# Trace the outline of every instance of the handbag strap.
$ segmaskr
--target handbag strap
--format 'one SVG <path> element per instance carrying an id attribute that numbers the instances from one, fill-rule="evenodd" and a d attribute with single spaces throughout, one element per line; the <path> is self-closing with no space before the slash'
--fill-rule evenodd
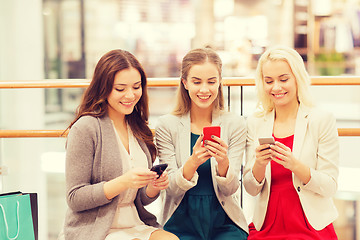
<path id="1" fill-rule="evenodd" d="M 19 214 L 19 201 L 17 201 L 17 226 L 18 228 L 16 236 L 12 238 L 9 237 L 9 231 L 8 224 L 6 218 L 5 210 L 2 204 L 0 204 L 0 208 L 1 207 L 4 218 L 5 225 L 6 229 L 6 232 L 8 240 L 13 240 L 17 239 L 20 231 Z"/>

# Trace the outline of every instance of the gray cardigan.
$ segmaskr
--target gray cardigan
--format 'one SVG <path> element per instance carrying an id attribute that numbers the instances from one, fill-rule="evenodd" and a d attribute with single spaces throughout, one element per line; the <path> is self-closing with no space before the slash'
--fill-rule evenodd
<path id="1" fill-rule="evenodd" d="M 114 129 L 111 122 L 110 118 L 106 116 L 99 118 L 88 116 L 84 116 L 79 119 L 71 128 L 67 138 L 66 155 L 66 182 L 68 210 L 66 216 L 64 229 L 65 239 L 90 240 L 104 240 L 112 224 L 118 202 L 123 196 L 121 194 L 111 200 L 107 199 L 104 193 L 103 186 L 105 182 L 115 178 L 123 174 L 122 163 Z M 156 222 L 156 217 L 147 211 L 144 206 L 154 201 L 158 196 L 151 198 L 147 197 L 144 188 L 138 190 L 135 202 L 140 218 L 145 224 L 157 227 L 160 225 Z M 152 163 L 148 149 L 143 141 L 138 141 L 141 147 L 147 156 L 149 169 Z"/>
<path id="2" fill-rule="evenodd" d="M 197 171 L 191 180 L 187 181 L 183 176 L 183 166 L 190 156 L 190 144 L 191 134 L 190 113 L 179 117 L 169 114 L 159 118 L 156 130 L 156 141 L 160 163 L 169 163 L 167 170 L 169 174 L 169 186 L 166 191 L 161 193 L 164 203 L 164 205 L 160 221 L 163 225 L 172 215 L 181 202 L 186 192 L 197 184 L 198 176 Z M 217 173 L 217 163 L 215 159 L 211 158 L 211 169 L 214 191 L 222 207 L 232 221 L 239 227 L 248 232 L 248 225 L 240 205 L 240 195 L 241 187 L 239 179 L 241 166 L 243 159 L 246 140 L 246 123 L 243 117 L 227 112 L 223 112 L 220 114 L 213 114 L 212 120 L 212 124 L 221 126 L 221 137 L 228 145 L 229 168 L 226 177 L 220 177 Z"/>

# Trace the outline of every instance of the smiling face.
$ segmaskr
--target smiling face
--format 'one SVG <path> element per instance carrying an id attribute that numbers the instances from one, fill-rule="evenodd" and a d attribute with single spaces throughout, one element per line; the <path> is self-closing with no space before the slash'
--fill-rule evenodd
<path id="1" fill-rule="evenodd" d="M 140 73 L 134 68 L 127 68 L 116 73 L 114 80 L 113 88 L 110 94 L 107 99 L 109 107 L 108 108 L 110 119 L 113 116 L 119 117 L 123 117 L 132 113 L 135 106 L 141 97 L 142 96 L 141 77 Z"/>
<path id="2" fill-rule="evenodd" d="M 266 93 L 274 104 L 275 108 L 293 106 L 298 105 L 297 90 L 297 85 L 295 76 L 293 74 L 289 65 L 286 61 L 279 60 L 277 61 L 268 61 L 264 63 L 262 68 L 264 84 L 264 89 Z"/>
<path id="3" fill-rule="evenodd" d="M 209 62 L 204 62 L 206 63 L 193 65 L 190 69 L 186 80 L 182 79 L 184 85 L 186 90 L 188 90 L 189 95 L 191 100 L 191 108 L 212 109 L 213 104 L 215 99 L 217 98 L 220 84 L 220 75 L 216 66 Z"/>

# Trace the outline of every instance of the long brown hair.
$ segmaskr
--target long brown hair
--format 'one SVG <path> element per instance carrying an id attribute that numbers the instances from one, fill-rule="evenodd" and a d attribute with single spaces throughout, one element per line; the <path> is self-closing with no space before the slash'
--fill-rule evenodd
<path id="1" fill-rule="evenodd" d="M 190 111 L 191 104 L 191 100 L 188 91 L 181 80 L 187 81 L 188 74 L 191 68 L 195 65 L 202 64 L 206 62 L 210 62 L 216 66 L 220 77 L 220 81 L 217 98 L 214 101 L 214 110 L 224 110 L 224 99 L 223 94 L 221 77 L 222 67 L 222 62 L 220 57 L 215 51 L 210 48 L 197 48 L 199 49 L 194 49 L 188 52 L 184 57 L 182 61 L 181 70 L 181 76 L 180 83 L 178 88 L 177 93 L 176 107 L 172 113 L 175 115 L 180 116 L 185 114 Z"/>
<path id="2" fill-rule="evenodd" d="M 125 116 L 125 119 L 129 125 L 135 137 L 144 141 L 149 149 L 153 162 L 156 156 L 156 148 L 153 140 L 153 136 L 152 132 L 148 126 L 149 109 L 148 105 L 147 82 L 146 75 L 143 68 L 135 56 L 125 50 L 117 49 L 108 52 L 101 57 L 95 68 L 92 80 L 89 86 L 84 93 L 82 101 L 76 112 L 76 116 L 69 126 L 68 129 L 81 117 L 87 115 L 98 117 L 102 117 L 106 115 L 108 111 L 108 104 L 107 99 L 113 89 L 114 79 L 117 72 L 127 69 L 131 67 L 136 69 L 141 75 L 142 96 L 135 106 L 133 112 L 130 114 Z"/>

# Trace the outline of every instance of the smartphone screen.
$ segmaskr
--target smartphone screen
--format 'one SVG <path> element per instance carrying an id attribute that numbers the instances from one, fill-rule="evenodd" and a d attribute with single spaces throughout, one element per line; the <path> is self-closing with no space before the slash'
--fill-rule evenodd
<path id="1" fill-rule="evenodd" d="M 159 178 L 168 166 L 168 164 L 164 163 L 165 164 L 161 164 L 153 166 L 150 170 L 156 172 L 158 176 L 158 178 Z"/>
<path id="2" fill-rule="evenodd" d="M 204 127 L 203 130 L 204 137 L 203 138 L 203 142 L 204 144 L 205 140 L 215 141 L 210 137 L 213 135 L 214 135 L 220 138 L 221 129 L 220 126 L 210 126 L 208 127 Z"/>
<path id="3" fill-rule="evenodd" d="M 259 139 L 259 143 L 260 145 L 267 144 L 275 144 L 275 141 L 273 137 L 267 137 L 263 138 L 259 138 L 258 141 Z M 264 150 L 268 149 L 271 147 L 263 149 Z"/>
<path id="4" fill-rule="evenodd" d="M 275 144 L 275 141 L 273 137 L 264 137 L 266 138 L 261 138 L 257 139 L 259 140 L 259 143 L 260 145 L 265 144 Z"/>

